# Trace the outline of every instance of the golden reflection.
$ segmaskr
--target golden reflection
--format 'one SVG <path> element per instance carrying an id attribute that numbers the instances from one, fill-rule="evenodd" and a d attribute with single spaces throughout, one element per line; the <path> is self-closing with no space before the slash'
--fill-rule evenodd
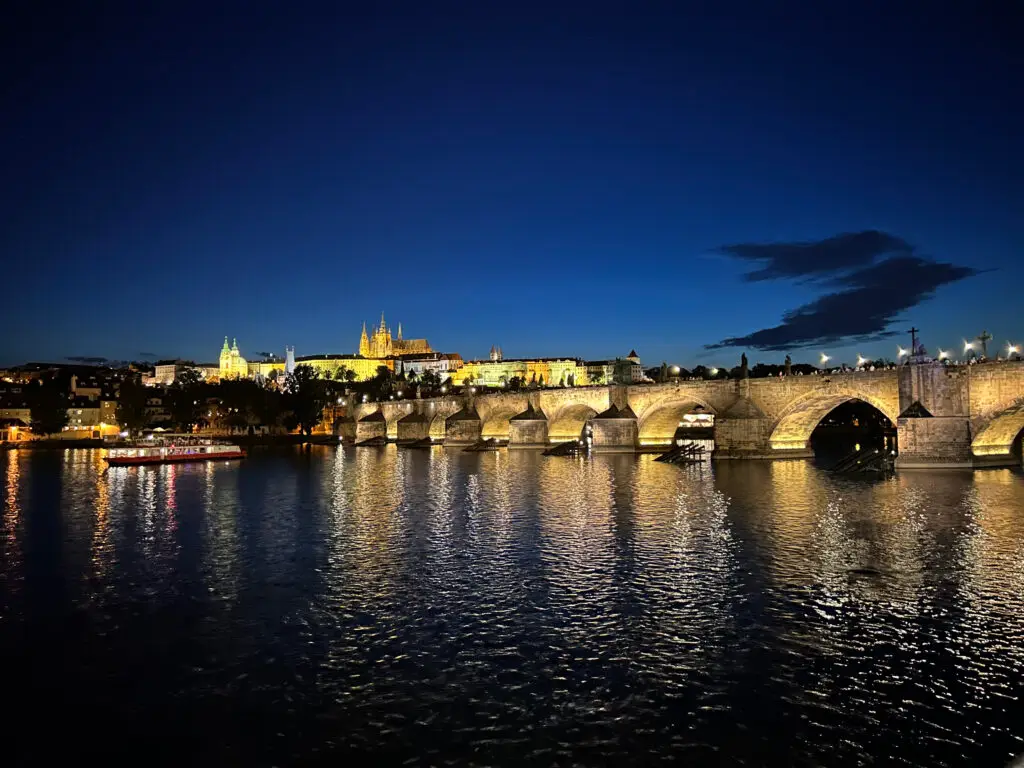
<path id="1" fill-rule="evenodd" d="M 239 486 L 241 468 L 237 465 L 224 466 L 211 461 L 194 468 L 201 481 L 203 505 L 202 524 L 203 528 L 202 545 L 204 549 L 203 561 L 209 586 L 215 586 L 218 599 L 229 604 L 237 603 L 240 594 L 243 570 L 239 534 L 239 518 L 241 506 Z"/>
<path id="2" fill-rule="evenodd" d="M 963 499 L 963 508 L 970 524 L 963 549 L 964 569 L 964 596 L 979 610 L 986 611 L 1014 605 L 1024 591 L 1024 478 L 1020 473 L 1007 469 L 994 469 L 974 472 Z"/>
<path id="3" fill-rule="evenodd" d="M 403 502 L 404 482 L 404 467 L 395 445 L 391 444 L 380 448 L 336 449 L 348 452 L 335 501 L 333 516 L 337 524 L 333 557 L 339 557 L 345 564 L 345 577 L 365 585 L 368 595 L 381 590 L 388 582 L 397 563 L 398 537 L 401 531 L 397 514 Z"/>
<path id="4" fill-rule="evenodd" d="M 783 461 L 764 464 L 745 463 L 741 466 L 716 465 L 715 472 L 738 506 L 757 513 L 746 517 L 750 537 L 756 542 L 765 576 L 776 588 L 788 611 L 812 610 L 818 621 L 784 622 L 782 631 L 791 643 L 810 643 L 825 653 L 843 654 L 848 632 L 843 619 L 853 608 L 860 615 L 913 620 L 926 608 L 923 598 L 927 577 L 925 554 L 935 548 L 934 483 L 949 483 L 937 476 L 922 484 L 922 475 L 901 475 L 887 481 L 836 476 L 803 461 Z M 957 499 L 957 480 L 941 491 Z"/>
<path id="5" fill-rule="evenodd" d="M 22 450 L 7 450 L 5 454 L 5 484 L 3 524 L 3 549 L 4 559 L 11 564 L 20 560 L 19 530 L 21 526 L 20 486 L 22 470 Z"/>
<path id="6" fill-rule="evenodd" d="M 609 462 L 602 460 L 547 458 L 539 464 L 537 477 L 540 532 L 540 555 L 547 582 L 549 598 L 555 611 L 563 617 L 564 633 L 582 647 L 592 647 L 599 639 L 613 636 L 619 618 L 614 606 L 618 595 L 615 578 L 617 559 L 613 505 L 612 475 Z"/>
<path id="7" fill-rule="evenodd" d="M 95 507 L 95 519 L 90 549 L 91 553 L 92 575 L 94 579 L 100 579 L 105 575 L 111 564 L 113 557 L 113 550 L 111 538 L 111 505 L 110 474 L 103 461 L 101 451 L 94 451 L 98 460 L 94 462 L 96 469 L 96 476 L 95 487 L 96 492 Z"/>
<path id="8" fill-rule="evenodd" d="M 716 486 L 711 465 L 675 466 L 656 462 L 651 455 L 634 459 L 632 496 L 635 501 L 633 547 L 637 573 L 644 574 L 647 596 L 645 621 L 663 651 L 681 665 L 697 664 L 710 654 L 717 656 L 726 651 L 726 634 L 733 625 L 732 607 L 735 588 L 736 546 L 729 524 L 729 500 Z"/>

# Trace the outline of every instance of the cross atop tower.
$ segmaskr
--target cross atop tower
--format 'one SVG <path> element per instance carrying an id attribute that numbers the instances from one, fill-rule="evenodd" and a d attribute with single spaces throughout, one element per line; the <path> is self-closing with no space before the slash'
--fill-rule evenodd
<path id="1" fill-rule="evenodd" d="M 912 327 L 909 332 L 912 338 L 911 349 L 911 356 L 918 354 L 918 347 L 917 338 L 916 334 L 920 332 L 916 327 Z"/>

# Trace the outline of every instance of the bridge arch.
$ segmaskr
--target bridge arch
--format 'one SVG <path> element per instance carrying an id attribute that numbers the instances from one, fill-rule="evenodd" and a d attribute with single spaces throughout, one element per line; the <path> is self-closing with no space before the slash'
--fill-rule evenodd
<path id="1" fill-rule="evenodd" d="M 1024 430 L 1024 397 L 1011 406 L 997 413 L 978 431 L 971 444 L 971 453 L 977 457 L 988 456 L 1008 455 L 1012 453 L 1017 436 Z"/>
<path id="2" fill-rule="evenodd" d="M 587 420 L 597 415 L 597 410 L 585 403 L 569 404 L 560 409 L 553 417 L 549 419 L 548 432 L 550 442 L 562 442 L 579 438 Z"/>
<path id="3" fill-rule="evenodd" d="M 840 390 L 828 390 L 810 393 L 800 398 L 789 406 L 772 428 L 768 443 L 772 450 L 805 450 L 809 445 L 811 435 L 821 421 L 835 408 L 845 403 L 858 400 L 872 406 L 884 415 L 895 425 L 897 420 L 898 414 L 890 404 L 872 394 L 844 388 Z"/>
<path id="4" fill-rule="evenodd" d="M 521 407 L 517 404 L 502 403 L 491 408 L 480 414 L 481 422 L 481 436 L 485 439 L 491 438 L 502 439 L 508 439 L 510 432 L 510 418 L 525 410 L 525 406 Z"/>
<path id="5" fill-rule="evenodd" d="M 641 444 L 670 444 L 684 416 L 695 411 L 715 415 L 715 411 L 705 400 L 689 395 L 667 399 L 649 405 L 638 418 L 639 440 Z"/>

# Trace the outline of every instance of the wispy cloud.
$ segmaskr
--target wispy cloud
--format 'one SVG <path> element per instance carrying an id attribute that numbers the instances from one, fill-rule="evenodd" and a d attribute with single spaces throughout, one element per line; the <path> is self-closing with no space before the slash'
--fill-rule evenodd
<path id="1" fill-rule="evenodd" d="M 721 252 L 742 259 L 762 263 L 762 267 L 744 276 L 749 281 L 784 279 L 813 282 L 835 290 L 784 314 L 781 324 L 740 336 L 724 339 L 706 348 L 741 347 L 771 351 L 777 351 L 828 343 L 879 340 L 899 333 L 889 328 L 900 314 L 931 297 L 939 287 L 979 274 L 977 269 L 926 259 L 912 254 L 913 249 L 904 239 L 882 232 L 867 231 L 853 234 L 843 234 L 817 242 L 733 245 L 720 248 Z"/>

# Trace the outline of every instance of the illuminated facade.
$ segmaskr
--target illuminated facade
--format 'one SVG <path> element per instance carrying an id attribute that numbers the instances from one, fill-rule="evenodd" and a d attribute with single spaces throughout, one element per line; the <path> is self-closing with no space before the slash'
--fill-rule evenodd
<path id="1" fill-rule="evenodd" d="M 427 339 L 403 339 L 401 323 L 398 327 L 397 336 L 393 338 L 391 330 L 386 324 L 382 313 L 380 326 L 374 328 L 371 335 L 367 334 L 366 326 L 364 322 L 359 345 L 359 355 L 365 358 L 380 359 L 409 354 L 427 354 L 432 352 Z"/>
<path id="2" fill-rule="evenodd" d="M 247 377 L 249 373 L 248 363 L 240 354 L 236 339 L 231 347 L 228 346 L 228 340 L 226 336 L 220 353 L 219 364 L 219 375 L 222 380 Z"/>
<path id="3" fill-rule="evenodd" d="M 390 371 L 395 371 L 395 362 L 393 358 L 381 359 L 339 354 L 329 354 L 325 355 L 315 355 L 296 358 L 295 365 L 308 365 L 319 371 L 321 377 L 329 376 L 333 379 L 337 379 L 339 368 L 354 372 L 356 381 L 365 381 L 376 377 L 379 366 L 386 366 Z"/>
<path id="4" fill-rule="evenodd" d="M 452 375 L 453 384 L 462 385 L 468 380 L 477 385 L 498 387 L 505 386 L 516 376 L 525 385 L 552 386 L 581 386 L 588 383 L 586 364 L 579 360 L 570 358 L 502 359 L 499 353 L 486 360 L 468 361 Z"/>
<path id="5" fill-rule="evenodd" d="M 407 375 L 414 373 L 418 377 L 428 372 L 436 374 L 441 382 L 446 381 L 452 377 L 453 372 L 462 367 L 463 363 L 461 356 L 456 353 L 441 353 L 434 352 L 424 355 L 405 355 L 400 358 L 400 365 Z"/>
<path id="6" fill-rule="evenodd" d="M 644 381 L 644 376 L 640 360 L 635 350 L 631 350 L 630 354 L 625 358 L 617 358 L 613 360 L 589 361 L 586 364 L 588 378 L 592 383 L 611 384 L 629 384 Z"/>

